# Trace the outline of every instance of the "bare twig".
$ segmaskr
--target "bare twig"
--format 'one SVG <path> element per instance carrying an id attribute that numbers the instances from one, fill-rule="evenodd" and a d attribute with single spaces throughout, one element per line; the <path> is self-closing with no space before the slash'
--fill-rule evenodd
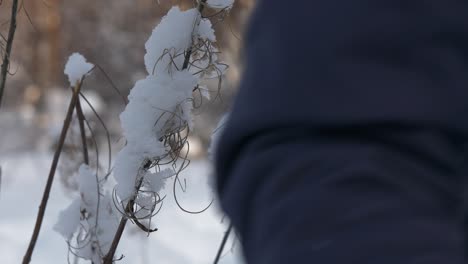
<path id="1" fill-rule="evenodd" d="M 122 99 L 126 106 L 127 103 L 128 105 L 128 99 L 124 96 L 123 95 L 112 80 L 107 73 L 100 65 L 96 64 L 95 66 L 102 72 L 105 78 L 109 83 L 111 86 L 117 93 Z"/>
<path id="2" fill-rule="evenodd" d="M 76 106 L 78 100 L 82 82 L 84 78 L 74 87 L 73 92 L 64 122 L 61 133 L 58 145 L 54 155 L 52 163 L 46 185 L 41 202 L 34 229 L 28 248 L 24 256 L 22 264 L 30 263 L 33 251 L 38 238 L 44 216 L 48 200 L 58 163 L 66 137 L 69 128 L 71 123 L 73 112 Z"/>
<path id="3" fill-rule="evenodd" d="M 110 248 L 109 251 L 103 259 L 103 264 L 112 264 L 115 253 L 122 236 L 124 230 L 127 222 L 129 218 L 128 219 L 128 215 L 132 215 L 133 213 L 133 208 L 135 204 L 135 197 L 133 197 L 133 198 L 129 200 L 125 209 L 126 214 L 122 217 L 115 235 L 114 237 Z M 137 189 L 139 189 L 142 184 L 142 179 L 140 179 Z"/>
<path id="4" fill-rule="evenodd" d="M 108 166 L 106 174 L 110 175 L 111 170 L 112 150 L 111 142 L 111 138 L 109 130 L 105 124 L 104 120 L 103 120 L 89 100 L 81 93 L 80 94 L 81 98 L 86 102 L 88 106 L 94 114 L 105 131 L 108 148 Z M 91 128 L 88 123 L 88 127 L 91 132 Z M 98 147 L 97 142 L 95 145 L 97 150 Z M 99 164 L 99 162 L 96 163 Z"/>
<path id="5" fill-rule="evenodd" d="M 233 227 L 232 224 L 233 223 L 230 223 L 227 230 L 226 231 L 224 235 L 221 243 L 214 261 L 213 263 L 215 264 L 219 264 L 218 263 L 220 259 L 226 243 L 231 232 Z"/>
<path id="6" fill-rule="evenodd" d="M 10 63 L 10 56 L 12 48 L 15 33 L 16 29 L 16 19 L 18 8 L 18 0 L 13 0 L 12 6 L 11 17 L 10 25 L 9 30 L 8 37 L 6 45 L 6 49 L 4 55 L 3 61 L 1 66 L 0 81 L 0 107 L 1 105 L 2 99 L 4 91 L 6 79 L 7 73 L 8 75 L 8 70 Z"/>
<path id="7" fill-rule="evenodd" d="M 122 217 L 115 235 L 113 240 L 109 251 L 103 260 L 103 264 L 112 264 L 115 253 L 119 243 L 124 230 L 128 219 L 127 217 Z M 131 205 L 133 208 L 133 203 L 134 202 L 130 201 L 127 205 L 127 209 L 128 211 Z"/>
<path id="8" fill-rule="evenodd" d="M 79 98 L 76 103 L 76 111 L 78 119 L 82 143 L 83 159 L 85 164 L 89 166 L 89 159 L 87 143 L 86 138 L 85 122 L 85 118 L 81 105 Z"/>

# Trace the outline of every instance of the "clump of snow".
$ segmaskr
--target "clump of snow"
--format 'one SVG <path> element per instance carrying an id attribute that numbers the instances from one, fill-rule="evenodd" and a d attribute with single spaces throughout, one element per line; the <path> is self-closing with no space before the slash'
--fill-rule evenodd
<path id="1" fill-rule="evenodd" d="M 80 82 L 83 77 L 84 76 L 90 72 L 94 66 L 94 65 L 86 61 L 86 60 L 81 54 L 77 53 L 73 53 L 69 58 L 65 66 L 65 68 L 64 72 L 68 77 L 71 86 L 75 86 L 79 82 Z"/>
<path id="2" fill-rule="evenodd" d="M 82 201 L 86 207 L 95 211 L 97 207 L 100 191 L 99 184 L 95 174 L 88 165 L 83 164 L 79 167 L 78 182 L 80 194 Z"/>
<path id="3" fill-rule="evenodd" d="M 187 99 L 192 97 L 192 89 L 196 86 L 198 81 L 193 75 L 186 71 L 175 71 L 172 76 L 164 75 L 157 77 L 150 75 L 146 78 L 137 82 L 131 91 L 129 97 L 129 103 L 120 117 L 124 135 L 129 143 L 136 143 L 149 136 L 155 138 L 162 135 L 157 133 L 165 133 L 164 128 L 167 127 L 167 122 L 174 116 L 177 106 Z"/>
<path id="4" fill-rule="evenodd" d="M 108 253 L 119 223 L 118 213 L 115 208 L 110 194 L 106 193 L 101 199 L 99 208 L 98 215 L 92 215 L 87 219 L 86 223 L 88 227 L 85 232 L 92 235 L 87 240 L 83 241 L 81 246 L 76 253 L 81 257 L 93 261 L 93 263 L 101 263 L 103 257 Z"/>
<path id="5" fill-rule="evenodd" d="M 234 0 L 207 0 L 207 4 L 212 8 L 221 9 L 228 9 L 232 7 L 234 2 Z"/>
<path id="6" fill-rule="evenodd" d="M 202 39 L 206 39 L 211 41 L 214 42 L 216 41 L 216 37 L 214 33 L 214 29 L 212 28 L 212 24 L 210 20 L 206 18 L 202 18 L 204 19 L 201 19 L 199 24 L 198 26 L 197 35 Z"/>
<path id="7" fill-rule="evenodd" d="M 54 225 L 53 229 L 64 237 L 68 241 L 70 240 L 77 229 L 80 222 L 80 213 L 81 203 L 80 199 L 75 199 L 68 207 L 59 213 L 58 222 Z"/>
<path id="8" fill-rule="evenodd" d="M 200 17 L 200 13 L 195 9 L 190 9 L 186 11 L 182 11 L 177 7 L 172 7 L 166 16 L 162 18 L 160 23 L 153 31 L 145 46 L 147 52 L 144 58 L 145 64 L 148 74 L 155 75 L 172 72 L 174 70 L 178 70 L 182 69 L 184 58 L 184 52 L 191 44 L 192 35 L 194 31 L 198 18 Z"/>
<path id="9" fill-rule="evenodd" d="M 204 40 L 208 40 L 212 42 L 216 41 L 214 30 L 209 19 L 202 18 L 197 9 L 190 9 L 182 12 L 178 7 L 173 7 L 153 31 L 145 46 L 147 52 L 144 58 L 147 71 L 150 75 L 172 74 L 173 72 L 182 70 L 183 65 L 185 58 L 185 52 L 191 45 L 194 37 Z"/>
<path id="10" fill-rule="evenodd" d="M 116 194 L 123 200 L 127 200 L 131 198 L 135 191 L 136 180 L 139 173 L 142 165 L 145 160 L 144 156 L 138 153 L 132 153 L 129 147 L 125 146 L 118 154 L 115 160 L 114 171 L 113 175 L 117 183 L 116 190 Z"/>
<path id="11" fill-rule="evenodd" d="M 118 227 L 119 218 L 111 197 L 109 193 L 102 195 L 102 189 L 96 175 L 88 165 L 81 165 L 79 171 L 78 179 L 80 196 L 74 200 L 69 207 L 62 211 L 59 215 L 58 222 L 54 225 L 54 230 L 61 234 L 67 241 L 71 242 L 73 237 L 75 237 L 76 244 L 72 245 L 72 249 L 73 253 L 82 258 L 93 261 L 95 263 L 101 263 L 102 258 L 108 251 L 110 247 L 115 233 Z"/>
<path id="12" fill-rule="evenodd" d="M 171 168 L 167 168 L 163 170 L 155 173 L 152 173 L 150 171 L 146 177 L 148 181 L 149 185 L 151 191 L 157 193 L 163 188 L 165 183 L 168 178 L 173 176 L 177 173 Z"/>
<path id="13" fill-rule="evenodd" d="M 137 82 L 131 91 L 129 97 L 129 102 L 125 110 L 120 116 L 123 133 L 127 141 L 127 144 L 118 155 L 115 161 L 114 176 L 118 184 L 116 190 L 119 197 L 123 200 L 130 198 L 134 193 L 135 189 L 135 185 L 139 176 L 139 171 L 141 166 L 144 161 L 163 156 L 167 152 L 167 148 L 160 140 L 165 134 L 170 133 L 187 125 L 191 125 L 191 115 L 192 105 L 191 101 L 193 88 L 197 85 L 197 79 L 187 71 L 176 71 L 171 75 L 163 74 L 158 77 L 151 75 L 144 79 Z"/>

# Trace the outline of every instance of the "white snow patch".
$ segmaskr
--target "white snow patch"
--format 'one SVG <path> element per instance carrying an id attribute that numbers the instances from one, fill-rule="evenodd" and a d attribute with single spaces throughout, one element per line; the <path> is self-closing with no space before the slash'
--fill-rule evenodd
<path id="1" fill-rule="evenodd" d="M 160 192 L 164 187 L 165 185 L 166 180 L 170 177 L 174 176 L 176 172 L 171 168 L 167 168 L 159 172 L 153 173 L 150 172 L 146 177 L 149 183 L 149 185 L 152 191 L 156 193 Z"/>
<path id="2" fill-rule="evenodd" d="M 84 75 L 85 76 L 94 66 L 94 65 L 86 61 L 85 57 L 78 53 L 73 53 L 69 58 L 65 66 L 65 68 L 64 72 L 68 77 L 71 86 L 75 86 L 79 82 L 80 82 Z"/>
<path id="3" fill-rule="evenodd" d="M 73 235 L 77 229 L 80 222 L 80 206 L 81 202 L 79 198 L 77 198 L 65 209 L 60 212 L 57 222 L 52 229 L 60 234 L 68 241 L 73 237 Z"/>
<path id="4" fill-rule="evenodd" d="M 182 11 L 177 7 L 172 7 L 169 11 L 166 16 L 163 17 L 160 23 L 153 31 L 145 46 L 147 52 L 144 58 L 145 64 L 148 74 L 153 75 L 170 72 L 176 68 L 180 70 L 182 68 L 184 60 L 184 51 L 187 50 L 191 43 L 191 39 L 198 19 L 200 18 L 200 14 L 197 9 L 190 9 L 186 11 Z"/>
<path id="5" fill-rule="evenodd" d="M 99 188 L 97 179 L 96 174 L 92 171 L 90 167 L 84 164 L 79 167 L 78 181 L 81 199 L 83 204 L 81 205 L 87 207 L 94 212 L 97 207 L 99 196 Z"/>
<path id="6" fill-rule="evenodd" d="M 206 18 L 203 19 L 202 18 L 199 24 L 197 32 L 199 37 L 203 39 L 207 39 L 215 43 L 216 39 L 213 27 L 212 29 L 212 24 L 210 20 Z"/>
<path id="7" fill-rule="evenodd" d="M 125 264 L 143 264 L 155 262 L 166 264 L 203 264 L 212 261 L 226 228 L 227 221 L 221 222 L 222 216 L 218 207 L 214 206 L 203 213 L 198 215 L 193 215 L 182 212 L 175 203 L 169 189 L 162 210 L 153 221 L 154 225 L 159 229 L 155 234 L 148 237 L 146 233 L 136 230 L 133 225 L 129 225 L 119 246 L 119 251 L 126 256 L 117 263 Z M 0 159 L 4 172 L 4 178 L 0 204 L 0 210 L 6 214 L 0 213 L 0 254 L 3 263 L 20 263 L 28 244 L 37 214 L 37 207 L 41 197 L 52 158 L 52 154 L 46 153 L 28 152 L 21 155 L 0 155 Z M 55 182 L 53 186 L 43 225 L 33 258 L 33 264 L 60 264 L 67 263 L 67 254 L 68 248 L 61 234 L 53 231 L 53 227 L 60 211 L 67 207 L 71 201 L 59 183 Z M 206 184 L 209 171 L 208 161 L 195 161 L 179 176 L 183 179 L 187 178 L 188 192 L 181 194 L 180 200 L 187 209 L 196 210 L 206 205 L 212 198 L 209 194 L 210 189 Z M 226 254 L 219 263 L 230 264 L 239 264 L 243 263 L 240 259 L 240 242 L 235 243 L 235 254 L 228 252 L 234 242 L 230 241 L 226 244 Z M 78 263 L 88 263 L 82 260 Z M 71 256 L 71 264 L 74 256 Z"/>

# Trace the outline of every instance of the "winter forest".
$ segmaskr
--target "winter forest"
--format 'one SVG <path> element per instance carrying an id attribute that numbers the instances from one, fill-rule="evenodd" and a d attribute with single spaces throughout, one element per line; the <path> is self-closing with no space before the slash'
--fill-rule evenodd
<path id="1" fill-rule="evenodd" d="M 239 264 L 243 262 L 238 239 L 219 206 L 214 185 L 212 158 L 216 149 L 216 142 L 231 104 L 242 69 L 242 39 L 254 0 L 105 0 L 101 1 L 31 0 L 0 0 L 0 262 L 25 264 L 88 263 L 174 264 L 209 263 Z"/>

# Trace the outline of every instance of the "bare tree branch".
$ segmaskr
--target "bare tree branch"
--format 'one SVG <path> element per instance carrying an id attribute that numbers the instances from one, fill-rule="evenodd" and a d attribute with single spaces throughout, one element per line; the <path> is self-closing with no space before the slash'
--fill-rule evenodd
<path id="1" fill-rule="evenodd" d="M 83 159 L 85 164 L 89 166 L 89 159 L 87 143 L 86 138 L 85 122 L 85 118 L 81 105 L 79 98 L 76 103 L 76 111 L 78 119 L 80 131 L 81 139 L 82 143 Z"/>
<path id="2" fill-rule="evenodd" d="M 7 73 L 8 75 L 8 70 L 10 63 L 10 56 L 12 48 L 15 33 L 16 29 L 16 19 L 18 8 L 18 0 L 13 0 L 12 6 L 11 17 L 10 25 L 9 30 L 8 37 L 6 45 L 6 49 L 4 55 L 3 61 L 1 66 L 0 81 L 0 107 L 1 105 L 2 99 L 4 91 L 6 79 Z"/>

